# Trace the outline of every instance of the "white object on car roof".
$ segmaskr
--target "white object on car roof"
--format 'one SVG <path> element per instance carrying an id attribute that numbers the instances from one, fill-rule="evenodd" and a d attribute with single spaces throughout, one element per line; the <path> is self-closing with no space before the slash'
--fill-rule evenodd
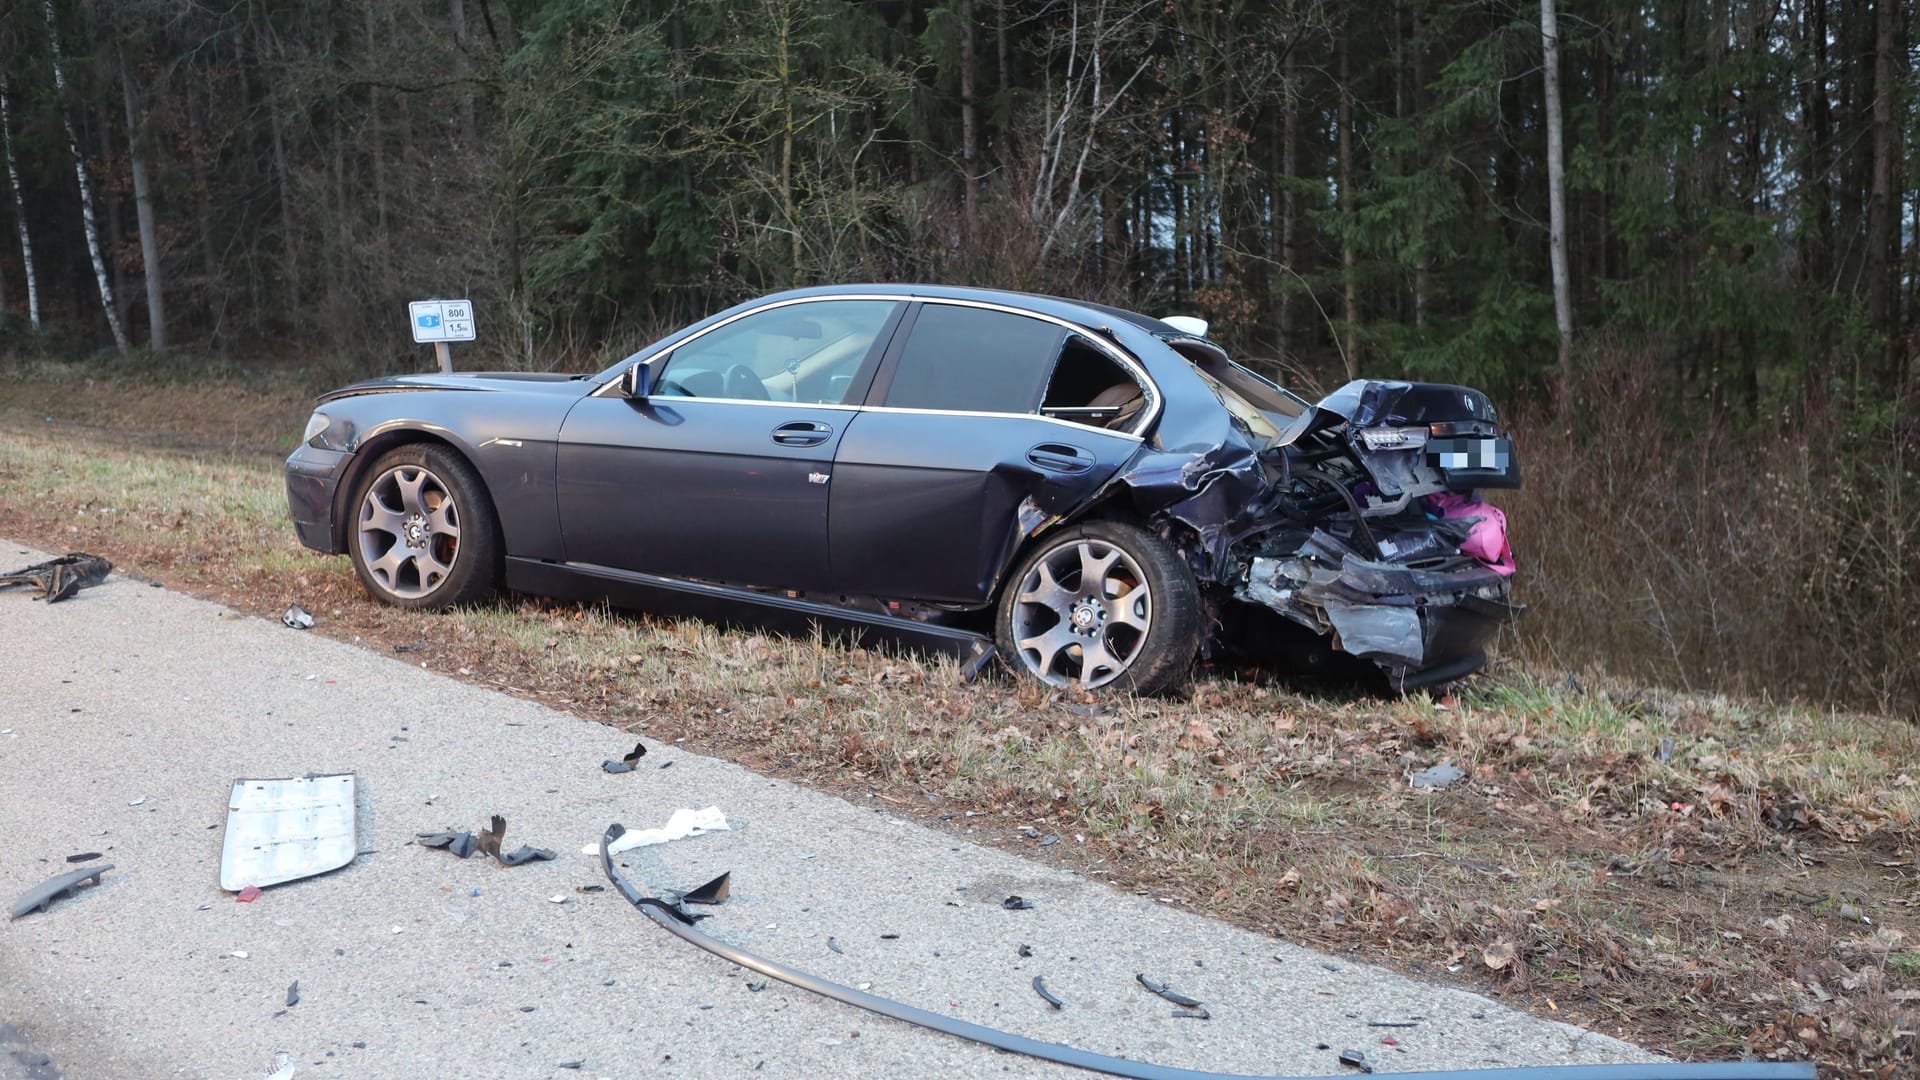
<path id="1" fill-rule="evenodd" d="M 1205 337 L 1209 326 L 1209 321 L 1195 317 L 1174 315 L 1162 317 L 1161 321 L 1174 328 L 1197 337 Z"/>

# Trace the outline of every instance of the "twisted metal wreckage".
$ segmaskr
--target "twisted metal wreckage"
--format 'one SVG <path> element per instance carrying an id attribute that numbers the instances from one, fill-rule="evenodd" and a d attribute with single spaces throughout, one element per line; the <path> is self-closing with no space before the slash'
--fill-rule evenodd
<path id="1" fill-rule="evenodd" d="M 80 589 L 100 584 L 114 568 L 107 559 L 84 553 L 71 553 L 54 559 L 0 574 L 0 590 L 30 585 L 39 591 L 34 599 L 53 603 L 68 599 Z"/>
<path id="2" fill-rule="evenodd" d="M 627 831 L 618 823 L 609 825 L 598 848 L 604 874 L 627 901 L 676 937 L 724 960 L 807 991 L 887 1017 L 996 1048 L 1078 1068 L 1138 1080 L 1289 1080 L 1165 1066 L 1105 1055 L 1027 1037 L 946 1016 L 823 979 L 711 937 L 694 927 L 697 918 L 683 907 L 694 893 L 667 899 L 648 895 L 614 864 L 614 846 Z M 1702 1063 L 1659 1062 L 1609 1065 L 1573 1065 L 1393 1073 L 1397 1080 L 1816 1080 L 1815 1065 L 1801 1062 L 1748 1062 Z M 717 903 L 727 895 L 722 887 L 717 900 L 709 898 L 699 902 Z M 721 878 L 695 892 L 711 891 Z M 1143 979 L 1149 990 L 1159 990 Z"/>

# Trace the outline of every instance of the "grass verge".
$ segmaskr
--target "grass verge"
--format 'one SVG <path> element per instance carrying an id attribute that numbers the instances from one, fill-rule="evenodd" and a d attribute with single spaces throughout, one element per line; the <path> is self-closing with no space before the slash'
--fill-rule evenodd
<path id="1" fill-rule="evenodd" d="M 1814 1057 L 1834 1076 L 1890 1077 L 1920 1068 L 1920 939 L 1916 939 L 1915 815 L 1920 812 L 1920 737 L 1903 721 L 1757 706 L 1602 682 L 1543 681 L 1509 668 L 1441 701 L 1310 693 L 1242 671 L 1202 671 L 1184 699 L 1092 701 L 995 678 L 964 686 L 949 662 L 514 598 L 441 616 L 402 612 L 366 600 L 346 561 L 304 554 L 287 524 L 277 460 L 109 445 L 12 418 L 0 422 L 0 534 L 53 551 L 94 550 L 129 571 L 267 617 L 297 600 L 319 617 L 320 631 L 379 650 L 406 644 L 410 661 L 826 789 L 886 801 L 924 821 L 1265 932 L 1464 986 L 1683 1057 Z M 1464 776 L 1440 792 L 1411 789 L 1409 774 L 1447 760 Z"/>

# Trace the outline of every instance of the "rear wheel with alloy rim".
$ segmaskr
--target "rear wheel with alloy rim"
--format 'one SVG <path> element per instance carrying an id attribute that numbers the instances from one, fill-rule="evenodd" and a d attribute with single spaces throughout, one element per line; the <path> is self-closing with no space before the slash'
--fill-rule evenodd
<path id="1" fill-rule="evenodd" d="M 365 475 L 355 493 L 348 546 L 354 567 L 366 590 L 377 599 L 401 607 L 435 609 L 481 600 L 494 589 L 498 562 L 497 524 L 482 482 L 469 463 L 448 448 L 430 444 L 410 444 L 385 453 Z"/>
<path id="2" fill-rule="evenodd" d="M 1002 656 L 1013 669 L 1052 686 L 1157 693 L 1176 687 L 1187 675 L 1198 646 L 1201 617 L 1199 590 L 1189 569 L 1165 539 L 1130 524 L 1098 520 L 1074 527 L 1036 546 L 1006 582 L 997 608 L 996 635 Z"/>

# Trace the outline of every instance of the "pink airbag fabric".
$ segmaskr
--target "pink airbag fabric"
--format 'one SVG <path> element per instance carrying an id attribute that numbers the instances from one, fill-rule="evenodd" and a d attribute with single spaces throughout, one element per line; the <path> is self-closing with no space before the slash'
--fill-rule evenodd
<path id="1" fill-rule="evenodd" d="M 1501 510 L 1478 499 L 1451 492 L 1443 492 L 1428 496 L 1426 501 L 1429 510 L 1441 519 L 1478 518 L 1460 547 L 1462 553 L 1485 563 L 1503 576 L 1511 576 L 1516 570 L 1508 539 L 1505 515 Z"/>

